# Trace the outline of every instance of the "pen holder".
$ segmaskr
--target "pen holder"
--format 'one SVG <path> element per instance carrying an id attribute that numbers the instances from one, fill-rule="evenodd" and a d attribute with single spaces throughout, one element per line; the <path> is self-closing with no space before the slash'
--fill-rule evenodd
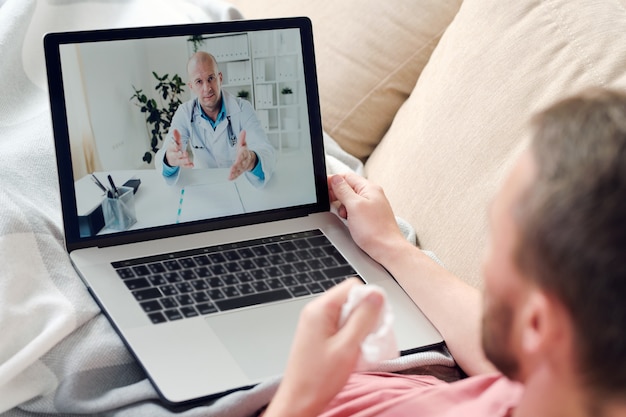
<path id="1" fill-rule="evenodd" d="M 114 230 L 120 231 L 129 229 L 136 221 L 135 206 L 133 188 L 131 187 L 119 187 L 118 190 L 119 193 L 116 199 L 109 194 L 102 204 L 105 227 Z"/>

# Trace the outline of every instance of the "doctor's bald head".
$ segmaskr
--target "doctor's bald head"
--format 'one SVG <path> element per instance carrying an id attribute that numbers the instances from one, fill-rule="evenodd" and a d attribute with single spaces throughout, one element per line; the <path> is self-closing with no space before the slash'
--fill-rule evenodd
<path id="1" fill-rule="evenodd" d="M 188 62 L 187 68 L 188 72 L 188 85 L 193 93 L 196 95 L 202 108 L 209 117 L 215 120 L 221 108 L 221 94 L 222 74 L 219 70 L 215 57 L 209 53 L 201 51 L 192 55 Z"/>
<path id="2" fill-rule="evenodd" d="M 218 73 L 219 69 L 216 58 L 212 54 L 202 51 L 200 51 L 193 54 L 189 59 L 187 65 L 187 71 L 190 76 L 191 74 L 198 65 L 208 65 L 214 67 L 216 73 Z"/>

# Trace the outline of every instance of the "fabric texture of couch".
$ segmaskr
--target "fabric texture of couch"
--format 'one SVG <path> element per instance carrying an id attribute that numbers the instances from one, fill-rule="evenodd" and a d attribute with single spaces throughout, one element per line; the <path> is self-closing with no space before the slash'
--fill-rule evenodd
<path id="1" fill-rule="evenodd" d="M 344 149 L 365 161 L 365 176 L 383 186 L 396 214 L 413 224 L 423 248 L 433 251 L 451 271 L 478 288 L 481 284 L 480 264 L 487 237 L 487 206 L 504 174 L 525 145 L 531 115 L 556 100 L 591 86 L 626 87 L 626 0 L 524 0 L 513 2 L 493 0 L 427 0 L 414 2 L 394 1 L 383 2 L 282 0 L 267 2 L 252 0 L 232 0 L 246 18 L 277 16 L 307 15 L 312 19 L 317 59 L 323 127 Z"/>

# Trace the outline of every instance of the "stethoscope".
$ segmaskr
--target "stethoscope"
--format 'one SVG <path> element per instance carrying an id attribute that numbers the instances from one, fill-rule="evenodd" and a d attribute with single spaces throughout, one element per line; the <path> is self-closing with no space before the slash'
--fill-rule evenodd
<path id="1" fill-rule="evenodd" d="M 236 145 L 237 141 L 237 137 L 234 133 L 232 126 L 231 119 L 231 115 L 226 116 L 228 124 L 227 125 L 227 132 L 229 144 L 232 148 Z M 191 118 L 190 116 L 191 133 L 190 144 L 191 142 L 194 149 L 204 149 L 204 146 L 198 146 L 194 145 L 194 130 L 193 125 L 197 106 L 199 105 L 197 98 L 192 109 Z"/>

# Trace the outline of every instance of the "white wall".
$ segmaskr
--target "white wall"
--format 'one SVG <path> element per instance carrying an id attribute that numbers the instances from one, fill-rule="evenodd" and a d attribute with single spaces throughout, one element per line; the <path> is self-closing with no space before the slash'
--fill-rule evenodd
<path id="1" fill-rule="evenodd" d="M 158 101 L 154 88 L 157 82 L 152 74 L 153 70 L 160 76 L 178 74 L 186 81 L 186 64 L 188 57 L 187 41 L 185 37 L 172 38 L 91 43 L 80 44 L 80 57 L 87 100 L 87 105 L 100 160 L 104 170 L 133 169 L 149 167 L 142 161 L 143 154 L 149 149 L 149 138 L 143 113 L 129 100 L 133 93 L 133 85 Z M 189 94 L 184 94 L 183 101 Z"/>

